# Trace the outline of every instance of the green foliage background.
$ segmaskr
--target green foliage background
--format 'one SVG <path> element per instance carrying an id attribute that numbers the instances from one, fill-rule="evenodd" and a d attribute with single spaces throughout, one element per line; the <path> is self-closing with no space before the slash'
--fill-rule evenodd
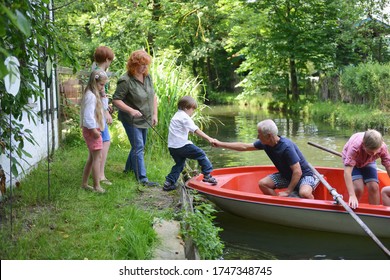
<path id="1" fill-rule="evenodd" d="M 97 46 L 106 45 L 114 50 L 116 58 L 109 69 L 114 73 L 113 81 L 125 72 L 125 64 L 130 53 L 136 49 L 145 48 L 154 56 L 154 62 L 151 71 L 160 100 L 159 113 L 161 123 L 156 131 L 160 136 L 148 155 L 161 158 L 164 152 L 169 119 L 176 110 L 177 99 L 186 94 L 196 97 L 202 108 L 212 96 L 215 100 L 222 100 L 227 92 L 245 103 L 259 105 L 259 100 L 276 110 L 300 110 L 300 114 L 324 115 L 330 123 L 347 122 L 371 126 L 372 116 L 386 127 L 386 116 L 383 112 L 388 111 L 390 46 L 386 35 L 390 34 L 389 15 L 383 14 L 383 8 L 390 4 L 390 0 L 259 0 L 255 1 L 239 0 L 109 0 L 72 0 L 41 1 L 19 0 L 3 0 L 0 5 L 0 153 L 8 155 L 11 148 L 22 158 L 30 156 L 24 149 L 25 140 L 35 144 L 30 131 L 26 130 L 20 121 L 25 113 L 31 121 L 40 121 L 40 116 L 33 115 L 27 104 L 43 96 L 43 90 L 36 82 L 37 78 L 50 86 L 50 78 L 45 70 L 48 66 L 69 66 L 75 71 L 90 69 L 93 53 Z M 310 74 L 340 76 L 344 101 L 355 103 L 369 102 L 369 106 L 352 107 L 347 104 L 323 103 L 316 106 L 310 103 L 318 97 L 315 91 L 302 95 Z M 3 79 L 8 73 L 3 60 L 12 55 L 19 59 L 22 79 L 21 90 L 15 97 L 6 93 Z M 128 231 L 119 234 L 120 229 L 110 222 L 102 231 L 116 230 L 124 248 L 135 248 L 136 238 L 150 228 L 146 225 L 150 220 L 141 220 L 138 225 L 143 225 L 139 232 Z M 115 252 L 116 258 L 147 258 L 146 248 L 154 242 L 151 232 L 144 235 L 151 238 L 141 241 L 143 248 L 138 252 Z M 37 241 L 34 250 L 44 247 L 46 241 L 38 230 L 21 238 L 21 249 L 28 247 L 30 239 Z M 84 228 L 70 229 L 80 235 L 92 225 L 99 229 L 101 221 L 94 223 L 93 219 L 100 215 L 98 211 L 92 215 Z M 201 231 L 194 233 L 204 245 L 214 245 L 217 253 L 222 250 L 218 241 L 206 243 Z M 97 243 L 89 241 L 84 244 L 91 257 L 100 257 L 96 254 Z M 64 210 L 61 226 L 67 228 L 72 211 Z M 133 224 L 118 215 L 118 222 L 126 229 L 133 228 Z M 63 197 L 73 197 L 60 187 L 67 183 L 60 180 L 57 186 Z M 81 142 L 76 128 L 74 137 L 67 140 L 76 146 Z M 126 207 L 126 215 L 136 218 L 139 214 L 132 207 Z M 196 214 L 187 218 L 201 224 L 202 217 Z M 53 226 L 60 233 L 56 238 L 68 240 L 63 230 Z M 205 124 L 207 120 L 199 112 L 196 117 L 198 123 Z M 20 257 L 19 252 L 10 250 L 7 256 Z M 120 133 L 112 132 L 113 139 L 123 140 Z M 40 251 L 30 253 L 38 258 L 47 253 Z M 76 234 L 66 246 L 73 246 L 73 241 L 80 241 Z M 369 113 L 356 116 L 356 107 Z M 93 200 L 90 209 L 95 210 L 101 206 Z M 15 140 L 12 148 L 5 140 L 11 137 Z M 56 251 L 51 258 L 60 258 L 62 252 Z M 50 234 L 53 228 L 43 226 L 44 230 Z M 11 172 L 16 175 L 17 160 Z M 13 132 L 9 123 L 11 110 Z M 211 219 L 213 213 L 203 209 Z M 50 210 L 44 218 L 51 219 Z M 378 17 L 381 21 L 372 20 L 372 16 Z M 124 145 L 122 141 L 114 141 L 118 145 Z M 114 127 L 119 130 L 121 126 L 116 123 Z M 47 225 L 47 221 L 39 221 L 42 225 Z M 51 205 L 55 211 L 59 205 Z M 103 255 L 109 260 L 112 255 Z M 111 239 L 112 245 L 118 241 Z M 68 254 L 69 259 L 76 257 Z M 76 258 L 84 257 L 80 253 Z"/>
<path id="2" fill-rule="evenodd" d="M 315 90 L 306 90 L 308 75 L 315 74 L 324 76 L 349 70 L 348 65 L 360 65 L 353 72 L 359 76 L 343 75 L 343 101 L 356 102 L 364 100 L 387 111 L 389 100 L 388 73 L 378 66 L 390 62 L 390 42 L 387 36 L 390 32 L 389 16 L 383 12 L 390 0 L 310 0 L 267 0 L 261 1 L 229 0 L 188 0 L 184 1 L 156 0 L 129 1 L 125 0 L 75 1 L 59 0 L 54 1 L 4 0 L 0 5 L 0 90 L 1 101 L 0 122 L 0 152 L 7 155 L 11 147 L 21 158 L 31 156 L 24 151 L 25 141 L 35 143 L 30 131 L 24 129 L 20 121 L 24 113 L 32 122 L 40 119 L 27 107 L 30 100 L 34 102 L 43 95 L 43 90 L 36 82 L 36 78 L 45 82 L 45 86 L 51 87 L 50 72 L 44 70 L 50 66 L 70 66 L 74 71 L 90 69 L 93 53 L 98 45 L 107 45 L 114 50 L 116 57 L 110 69 L 114 74 L 113 80 L 124 73 L 127 59 L 131 52 L 144 47 L 168 68 L 161 70 L 155 69 L 156 87 L 164 103 L 174 103 L 188 82 L 199 92 L 199 101 L 207 103 L 211 97 L 218 99 L 227 92 L 233 92 L 241 101 L 259 105 L 258 99 L 267 100 L 262 104 L 271 104 L 271 108 L 294 111 L 319 95 Z M 22 79 L 21 90 L 15 97 L 5 92 L 3 78 L 8 72 L 3 62 L 10 54 L 19 58 Z M 178 67 L 181 74 L 180 81 L 169 79 L 169 70 Z M 159 111 L 163 121 L 169 120 L 173 109 Z M 176 92 L 170 92 L 163 86 L 168 82 L 178 84 Z M 14 133 L 11 133 L 8 118 L 12 108 Z M 2 140 L 14 137 L 15 144 Z M 14 162 L 13 174 L 17 173 L 16 166 L 20 163 Z"/>

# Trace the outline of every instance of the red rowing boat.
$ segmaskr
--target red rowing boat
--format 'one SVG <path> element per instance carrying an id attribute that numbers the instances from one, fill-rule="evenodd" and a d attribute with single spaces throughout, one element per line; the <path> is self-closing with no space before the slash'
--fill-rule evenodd
<path id="1" fill-rule="evenodd" d="M 365 235 L 364 231 L 351 217 L 344 207 L 336 202 L 326 186 L 321 181 L 314 191 L 314 199 L 307 199 L 264 195 L 258 187 L 258 181 L 262 178 L 277 171 L 274 166 L 248 166 L 244 167 L 223 168 L 214 170 L 212 174 L 217 180 L 218 184 L 214 186 L 202 181 L 204 175 L 199 175 L 186 182 L 186 187 L 199 191 L 223 210 L 239 216 L 293 227 L 358 235 Z M 368 205 L 368 195 L 366 189 L 365 193 L 359 203 L 359 207 L 354 211 L 358 216 L 372 231 L 378 237 L 390 238 L 390 207 L 381 205 Z M 316 169 L 332 187 L 336 189 L 337 193 L 343 196 L 343 201 L 348 201 L 348 193 L 345 186 L 342 168 L 316 167 Z M 386 172 L 378 171 L 378 175 L 380 182 L 380 188 L 390 184 L 390 180 Z"/>

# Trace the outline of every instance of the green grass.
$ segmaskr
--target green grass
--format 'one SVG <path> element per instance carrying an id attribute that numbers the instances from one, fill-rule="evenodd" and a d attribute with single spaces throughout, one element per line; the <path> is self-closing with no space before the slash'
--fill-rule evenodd
<path id="1" fill-rule="evenodd" d="M 158 243 L 157 237 L 152 227 L 154 217 L 170 219 L 174 213 L 174 209 L 170 207 L 153 207 L 157 200 L 161 200 L 165 197 L 170 201 L 176 200 L 177 192 L 168 193 L 162 192 L 161 188 L 154 188 L 155 198 L 145 194 L 147 190 L 136 182 L 133 174 L 123 174 L 123 169 L 129 149 L 129 143 L 124 142 L 111 145 L 106 166 L 106 175 L 114 184 L 110 186 L 101 185 L 108 191 L 104 194 L 98 194 L 80 189 L 82 172 L 87 156 L 87 150 L 85 145 L 67 145 L 59 149 L 55 154 L 50 165 L 50 172 L 47 171 L 47 161 L 43 162 L 22 181 L 19 187 L 13 190 L 12 197 L 9 190 L 0 205 L 0 215 L 1 219 L 0 228 L 0 259 L 82 259 L 103 260 L 138 259 L 143 260 L 151 258 L 153 249 Z M 163 183 L 172 163 L 167 152 L 161 149 L 160 154 L 146 152 L 145 158 L 149 179 L 158 182 Z M 154 137 L 149 130 L 149 136 Z"/>

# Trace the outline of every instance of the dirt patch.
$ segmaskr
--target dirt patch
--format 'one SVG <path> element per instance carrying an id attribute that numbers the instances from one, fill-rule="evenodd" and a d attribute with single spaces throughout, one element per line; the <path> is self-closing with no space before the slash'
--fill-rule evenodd
<path id="1" fill-rule="evenodd" d="M 160 211 L 168 208 L 172 208 L 176 213 L 180 208 L 180 196 L 178 190 L 175 190 L 170 192 L 166 192 L 161 189 L 163 188 L 157 188 L 151 187 L 153 188 L 145 188 L 141 189 L 138 196 L 134 199 L 134 203 L 140 208 L 147 211 L 156 210 Z"/>

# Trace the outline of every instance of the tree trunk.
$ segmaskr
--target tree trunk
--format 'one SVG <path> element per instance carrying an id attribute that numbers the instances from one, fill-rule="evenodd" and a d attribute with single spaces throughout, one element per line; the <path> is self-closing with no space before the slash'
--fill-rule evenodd
<path id="1" fill-rule="evenodd" d="M 291 84 L 292 100 L 297 101 L 299 100 L 299 96 L 298 81 L 296 70 L 295 60 L 292 58 L 290 58 L 290 74 Z"/>
<path id="2" fill-rule="evenodd" d="M 154 0 L 152 3 L 152 22 L 155 23 L 155 27 L 157 25 L 160 19 L 161 13 L 161 5 L 160 0 Z M 149 31 L 148 33 L 147 40 L 150 47 L 150 51 L 153 56 L 153 52 L 154 47 L 155 34 L 155 28 L 152 27 Z"/>

